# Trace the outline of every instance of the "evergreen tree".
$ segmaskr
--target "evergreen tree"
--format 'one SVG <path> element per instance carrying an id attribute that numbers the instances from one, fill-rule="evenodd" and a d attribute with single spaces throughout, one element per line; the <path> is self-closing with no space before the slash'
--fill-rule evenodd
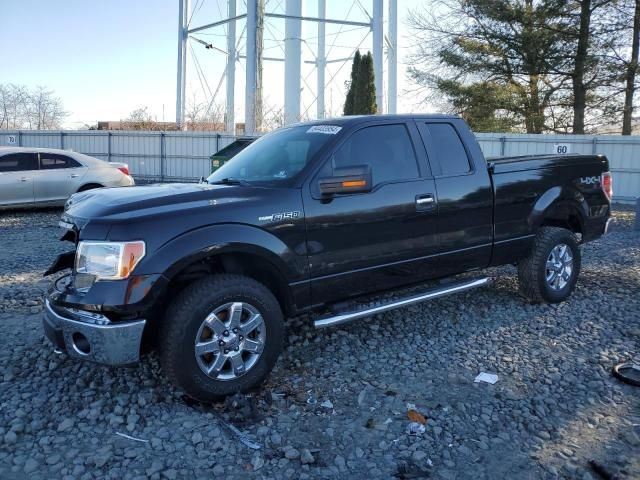
<path id="1" fill-rule="evenodd" d="M 490 127 L 495 118 L 502 126 L 529 133 L 555 132 L 562 133 L 583 133 L 598 125 L 610 123 L 613 117 L 620 119 L 622 85 L 626 79 L 631 92 L 637 65 L 627 59 L 630 48 L 634 0 L 435 0 L 429 6 L 412 11 L 409 16 L 409 24 L 414 29 L 415 44 L 409 72 L 415 84 L 427 93 L 426 100 L 430 105 L 471 117 Z M 484 122 L 476 114 L 482 112 L 490 122 Z"/>
<path id="2" fill-rule="evenodd" d="M 348 83 L 348 90 L 344 106 L 344 115 L 354 115 L 355 113 L 354 109 L 355 105 L 355 92 L 357 81 L 361 60 L 361 56 L 359 50 L 355 54 L 353 61 L 350 79 Z"/>
<path id="3" fill-rule="evenodd" d="M 441 0 L 439 5 L 447 15 L 437 15 L 431 10 L 413 11 L 409 20 L 417 40 L 409 72 L 415 83 L 431 92 L 430 101 L 436 104 L 446 102 L 448 107 L 457 113 L 463 114 L 483 103 L 482 111 L 497 119 L 515 120 L 516 129 L 530 133 L 540 133 L 555 126 L 545 125 L 545 111 L 553 107 L 553 102 L 559 100 L 558 93 L 562 86 L 556 72 L 567 57 L 560 28 L 562 24 L 563 2 L 554 0 Z M 489 93 L 498 94 L 498 98 L 489 97 Z M 490 86 L 490 90 L 483 92 L 485 86 Z M 472 103 L 465 105 L 465 99 Z"/>
<path id="4" fill-rule="evenodd" d="M 367 52 L 361 59 L 356 82 L 356 86 L 354 102 L 354 114 L 373 114 L 377 113 L 376 95 L 375 86 L 375 78 L 373 66 L 373 60 L 371 52 Z"/>

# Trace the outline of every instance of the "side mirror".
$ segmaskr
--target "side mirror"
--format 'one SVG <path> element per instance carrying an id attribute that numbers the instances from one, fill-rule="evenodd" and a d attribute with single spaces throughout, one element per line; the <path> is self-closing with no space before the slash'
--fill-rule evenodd
<path id="1" fill-rule="evenodd" d="M 324 177 L 319 180 L 319 188 L 322 195 L 328 195 L 341 194 L 369 192 L 372 187 L 372 174 L 370 165 L 355 165 L 353 166 L 334 169 L 334 175 L 331 177 Z"/>

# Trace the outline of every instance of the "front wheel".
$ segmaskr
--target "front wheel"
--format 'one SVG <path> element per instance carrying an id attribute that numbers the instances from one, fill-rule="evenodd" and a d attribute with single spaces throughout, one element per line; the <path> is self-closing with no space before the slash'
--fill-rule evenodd
<path id="1" fill-rule="evenodd" d="M 575 287 L 581 266 L 581 255 L 578 241 L 575 235 L 567 229 L 554 227 L 541 227 L 537 235 L 530 255 L 518 263 L 518 275 L 520 292 L 532 302 L 540 302 L 557 303 L 566 300 L 571 294 Z"/>
<path id="2" fill-rule="evenodd" d="M 179 293 L 168 309 L 163 320 L 159 341 L 160 360 L 163 369 L 171 380 L 193 398 L 203 401 L 211 401 L 226 395 L 246 391 L 262 383 L 273 367 L 282 349 L 284 334 L 283 317 L 279 304 L 273 295 L 265 286 L 250 278 L 236 275 L 221 274 L 208 277 L 195 282 Z"/>

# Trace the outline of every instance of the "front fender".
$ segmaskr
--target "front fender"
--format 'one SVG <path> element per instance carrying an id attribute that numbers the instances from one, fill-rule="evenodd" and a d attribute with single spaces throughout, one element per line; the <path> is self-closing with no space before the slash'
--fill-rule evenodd
<path id="1" fill-rule="evenodd" d="M 171 240 L 160 247 L 142 260 L 136 269 L 136 274 L 162 273 L 169 279 L 190 263 L 213 255 L 231 252 L 256 254 L 273 264 L 283 275 L 290 282 L 306 279 L 308 275 L 307 266 L 304 257 L 298 255 L 277 237 L 266 231 L 256 227 L 240 224 L 219 224 L 190 231 Z"/>

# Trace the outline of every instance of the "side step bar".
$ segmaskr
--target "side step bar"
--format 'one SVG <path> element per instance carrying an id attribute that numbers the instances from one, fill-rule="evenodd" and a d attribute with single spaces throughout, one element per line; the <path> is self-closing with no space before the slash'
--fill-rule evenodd
<path id="1" fill-rule="evenodd" d="M 434 299 L 486 285 L 491 280 L 487 277 L 483 277 L 465 281 L 452 283 L 445 286 L 438 287 L 419 294 L 392 300 L 387 303 L 380 304 L 375 306 L 353 311 L 322 317 L 314 321 L 315 328 L 322 328 L 341 324 L 365 317 L 395 309 Z"/>

